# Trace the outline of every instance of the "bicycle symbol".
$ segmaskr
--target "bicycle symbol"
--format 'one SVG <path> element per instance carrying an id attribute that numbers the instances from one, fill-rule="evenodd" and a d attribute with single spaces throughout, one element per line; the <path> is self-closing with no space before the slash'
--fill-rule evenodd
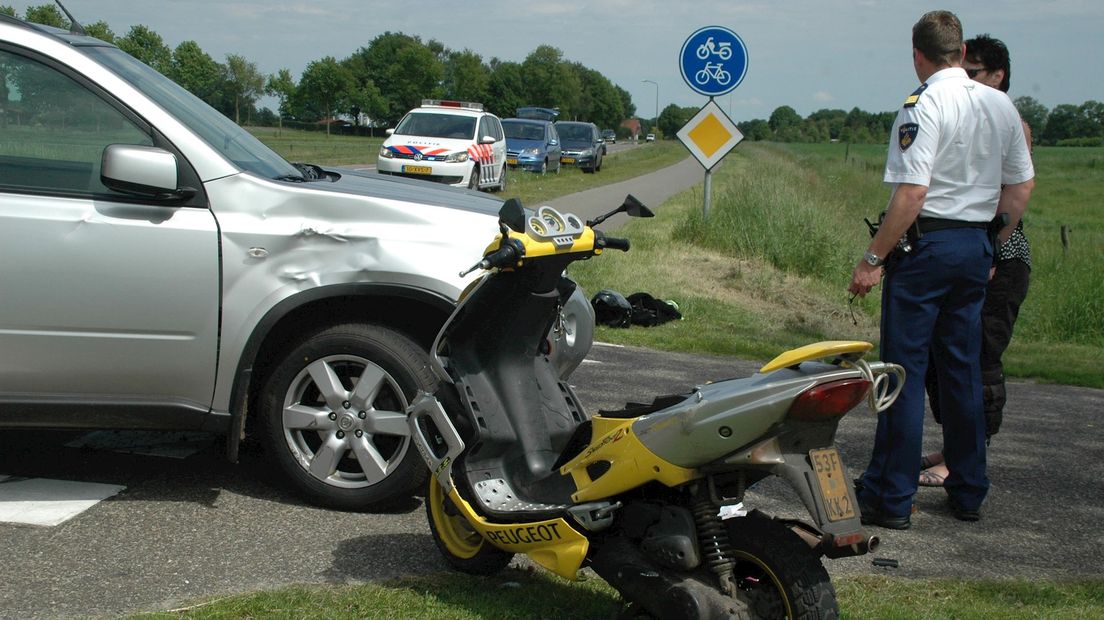
<path id="1" fill-rule="evenodd" d="M 723 60 L 727 60 L 731 58 L 733 53 L 731 47 L 732 43 L 727 41 L 715 43 L 713 37 L 709 37 L 706 42 L 700 45 L 696 51 L 697 58 L 704 60 L 711 55 L 719 56 Z"/>
<path id="2" fill-rule="evenodd" d="M 700 85 L 704 85 L 711 79 L 715 80 L 721 86 L 727 85 L 731 79 L 731 73 L 723 69 L 722 63 L 707 63 L 704 68 L 695 73 L 695 82 Z"/>

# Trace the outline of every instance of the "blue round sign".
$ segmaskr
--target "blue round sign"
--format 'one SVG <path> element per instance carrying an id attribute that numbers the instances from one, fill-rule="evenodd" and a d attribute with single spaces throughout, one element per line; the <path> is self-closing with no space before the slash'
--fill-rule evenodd
<path id="1" fill-rule="evenodd" d="M 683 45 L 680 56 L 680 66 L 682 75 L 687 84 L 698 93 L 712 97 L 723 95 L 735 89 L 745 77 L 748 64 L 747 49 L 740 37 L 734 32 L 726 28 L 718 26 L 711 26 L 700 29 L 692 34 Z"/>

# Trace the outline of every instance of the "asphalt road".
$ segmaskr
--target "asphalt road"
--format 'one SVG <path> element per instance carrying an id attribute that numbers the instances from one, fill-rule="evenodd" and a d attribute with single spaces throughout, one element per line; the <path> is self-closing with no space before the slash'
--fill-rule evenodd
<path id="1" fill-rule="evenodd" d="M 18 476 L 55 478 L 125 485 L 126 490 L 59 526 L 44 528 L 0 524 L 4 560 L 0 565 L 0 618 L 61 618 L 112 617 L 136 611 L 171 609 L 211 597 L 294 584 L 354 583 L 445 570 L 430 539 L 419 497 L 389 515 L 332 512 L 307 505 L 286 489 L 263 454 L 247 450 L 237 466 L 222 461 L 220 440 L 213 437 L 204 451 L 182 460 L 63 448 L 72 433 L 0 432 L 2 470 Z M 911 577 L 1057 578 L 1104 575 L 1100 481 L 1103 477 L 1098 412 L 1104 409 L 1104 391 L 1070 387 L 1012 383 L 1004 428 L 994 441 L 989 467 L 994 485 L 981 522 L 969 525 L 952 519 L 940 489 L 921 489 L 911 531 L 870 530 L 882 536 L 883 548 L 871 556 L 826 562 L 831 574 L 877 573 Z M 597 346 L 573 377 L 579 397 L 593 410 L 685 390 L 702 381 L 749 374 L 759 363 L 717 357 L 660 353 L 643 349 Z M 866 462 L 876 417 L 862 406 L 843 419 L 838 444 L 853 476 Z M 797 502 L 782 485 L 771 483 L 755 488 L 746 504 L 774 513 L 801 516 Z M 872 556 L 899 560 L 897 569 L 872 567 Z M 927 447 L 938 447 L 938 429 L 929 423 Z"/>

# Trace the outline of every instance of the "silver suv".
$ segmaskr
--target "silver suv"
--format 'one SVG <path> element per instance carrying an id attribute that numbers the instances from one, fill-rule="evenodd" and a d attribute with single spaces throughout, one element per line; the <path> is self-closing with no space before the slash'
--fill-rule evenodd
<path id="1" fill-rule="evenodd" d="M 317 503 L 347 509 L 369 508 L 408 494 L 424 475 L 406 425 L 406 406 L 417 390 L 435 388 L 425 353 L 468 281 L 457 273 L 476 260 L 495 229 L 499 201 L 472 192 L 395 178 L 288 163 L 232 122 L 166 78 L 115 47 L 93 38 L 0 16 L 0 328 L 0 428 L 195 429 L 227 433 L 227 456 L 234 460 L 246 431 L 260 438 L 294 485 Z M 591 339 L 590 304 L 580 294 L 567 305 L 567 331 L 556 331 L 560 367 L 565 377 L 584 357 Z"/>

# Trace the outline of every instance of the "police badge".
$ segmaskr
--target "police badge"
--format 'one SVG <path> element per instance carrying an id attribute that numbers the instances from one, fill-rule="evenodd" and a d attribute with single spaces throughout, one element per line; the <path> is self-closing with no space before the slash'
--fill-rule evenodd
<path id="1" fill-rule="evenodd" d="M 920 126 L 916 123 L 906 123 L 899 126 L 898 131 L 898 140 L 901 151 L 906 151 L 914 142 Z"/>

